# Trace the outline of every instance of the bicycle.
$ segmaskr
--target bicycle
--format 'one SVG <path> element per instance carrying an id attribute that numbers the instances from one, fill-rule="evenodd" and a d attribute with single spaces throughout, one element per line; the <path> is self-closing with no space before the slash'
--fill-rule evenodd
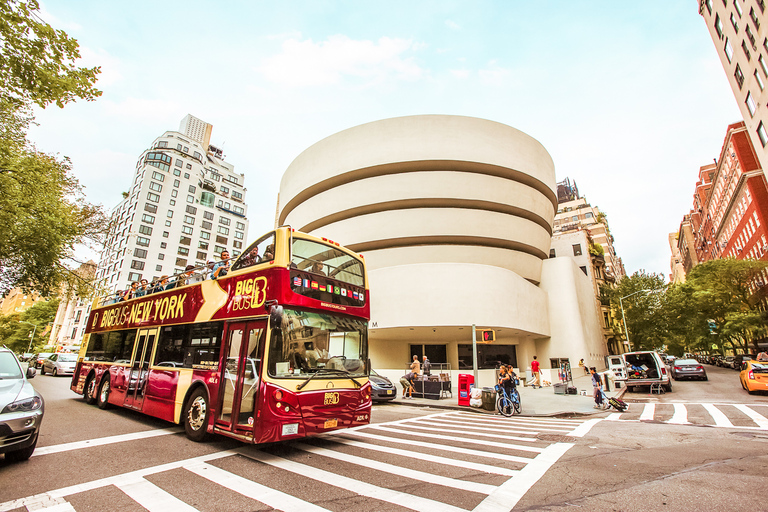
<path id="1" fill-rule="evenodd" d="M 514 413 L 521 414 L 521 402 L 519 393 L 516 387 L 512 389 L 511 396 L 506 393 L 506 392 L 501 386 L 497 386 L 497 401 L 496 406 L 499 413 L 507 417 L 511 417 Z"/>

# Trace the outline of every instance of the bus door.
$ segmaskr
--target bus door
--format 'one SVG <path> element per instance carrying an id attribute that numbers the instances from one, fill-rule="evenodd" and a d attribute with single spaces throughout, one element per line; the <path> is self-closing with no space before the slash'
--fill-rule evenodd
<path id="1" fill-rule="evenodd" d="M 225 363 L 221 365 L 221 374 L 219 390 L 219 405 L 216 422 L 217 427 L 230 432 L 253 430 L 255 419 L 255 407 L 260 381 L 260 373 L 261 367 L 260 350 L 266 327 L 266 320 L 240 322 L 228 324 L 227 332 L 224 338 L 223 352 L 226 356 Z"/>
<path id="2" fill-rule="evenodd" d="M 137 340 L 133 354 L 124 405 L 127 407 L 138 410 L 142 409 L 146 387 L 146 383 L 149 372 L 150 361 L 156 342 L 159 328 L 142 329 L 137 332 Z"/>

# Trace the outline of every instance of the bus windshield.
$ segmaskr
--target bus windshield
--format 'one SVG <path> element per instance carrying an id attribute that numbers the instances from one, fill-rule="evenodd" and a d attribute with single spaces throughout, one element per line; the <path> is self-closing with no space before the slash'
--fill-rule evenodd
<path id="1" fill-rule="evenodd" d="M 326 276 L 340 282 L 360 287 L 365 287 L 362 261 L 342 251 L 329 246 L 308 240 L 293 238 L 291 263 L 299 270 L 322 276 Z"/>
<path id="2" fill-rule="evenodd" d="M 321 369 L 343 372 L 350 376 L 365 376 L 365 362 L 367 358 L 367 323 L 362 320 L 326 314 L 290 310 L 286 309 L 283 314 L 281 325 L 273 327 L 269 350 L 269 375 L 278 378 L 305 378 Z"/>

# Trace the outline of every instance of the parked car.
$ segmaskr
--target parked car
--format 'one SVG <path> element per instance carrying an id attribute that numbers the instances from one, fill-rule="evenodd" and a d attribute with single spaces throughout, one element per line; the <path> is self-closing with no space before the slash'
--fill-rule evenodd
<path id="1" fill-rule="evenodd" d="M 677 359 L 670 367 L 671 378 L 675 380 L 683 378 L 695 378 L 704 380 L 708 380 L 706 372 L 701 363 L 693 359 Z"/>
<path id="2" fill-rule="evenodd" d="M 52 353 L 39 353 L 34 355 L 30 361 L 29 366 L 36 368 L 41 368 L 44 360 L 54 354 Z"/>
<path id="3" fill-rule="evenodd" d="M 750 361 L 757 360 L 757 356 L 753 354 L 741 354 L 735 356 L 735 363 L 734 368 L 739 372 L 742 368 L 742 363 Z"/>
<path id="4" fill-rule="evenodd" d="M 38 434 L 44 411 L 44 402 L 42 397 L 28 381 L 37 374 L 35 368 L 28 368 L 25 375 L 18 360 L 13 352 L 0 346 L 0 454 L 5 454 L 5 460 L 13 462 L 27 460 L 32 454 L 36 446 Z"/>
<path id="5" fill-rule="evenodd" d="M 718 354 L 714 356 L 714 365 L 718 367 L 722 367 L 723 360 L 723 356 L 719 354 Z"/>
<path id="6" fill-rule="evenodd" d="M 726 356 L 726 357 L 722 359 L 721 364 L 722 367 L 731 368 L 731 369 L 738 368 L 738 366 L 734 366 L 737 364 L 736 358 L 733 356 Z"/>
<path id="7" fill-rule="evenodd" d="M 753 394 L 758 391 L 768 391 L 768 362 L 751 360 L 742 363 L 740 374 L 740 379 L 742 387 L 750 393 L 748 394 Z"/>
<path id="8" fill-rule="evenodd" d="M 651 351 L 641 351 L 622 354 L 627 366 L 627 387 L 631 390 L 639 386 L 650 386 L 656 384 L 660 384 L 667 392 L 672 391 L 671 380 L 666 367 L 658 353 Z"/>
<path id="9" fill-rule="evenodd" d="M 397 396 L 397 390 L 393 383 L 388 378 L 378 374 L 372 368 L 368 379 L 371 383 L 372 393 L 371 399 L 375 401 L 387 401 L 395 399 Z"/>
<path id="10" fill-rule="evenodd" d="M 63 375 L 73 375 L 77 361 L 77 354 L 65 353 L 60 353 L 58 354 L 54 354 L 44 360 L 40 372 L 43 375 L 49 372 L 54 376 Z"/>
<path id="11" fill-rule="evenodd" d="M 19 358 L 20 361 L 23 362 L 28 362 L 34 355 L 33 353 L 25 352 Z"/>

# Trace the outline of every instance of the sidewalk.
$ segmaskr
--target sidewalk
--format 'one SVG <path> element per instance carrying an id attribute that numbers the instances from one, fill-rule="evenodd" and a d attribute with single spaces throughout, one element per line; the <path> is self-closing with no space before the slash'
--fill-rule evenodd
<path id="1" fill-rule="evenodd" d="M 583 375 L 574 378 L 574 385 L 577 389 L 578 395 L 555 395 L 553 387 L 547 387 L 534 389 L 530 387 L 518 386 L 521 399 L 522 409 L 521 416 L 542 416 L 546 417 L 574 415 L 589 415 L 608 411 L 595 409 L 591 379 L 590 375 Z M 455 388 L 453 397 L 436 400 L 418 398 L 410 399 L 403 399 L 399 396 L 390 402 L 394 404 L 421 407 L 428 407 L 437 409 L 470 411 L 475 413 L 494 415 L 497 411 L 489 411 L 479 408 L 458 405 L 458 393 Z M 611 392 L 606 392 L 607 396 L 622 396 L 627 389 L 624 387 L 617 390 L 612 388 Z M 586 397 L 580 394 L 582 390 L 586 391 Z"/>

